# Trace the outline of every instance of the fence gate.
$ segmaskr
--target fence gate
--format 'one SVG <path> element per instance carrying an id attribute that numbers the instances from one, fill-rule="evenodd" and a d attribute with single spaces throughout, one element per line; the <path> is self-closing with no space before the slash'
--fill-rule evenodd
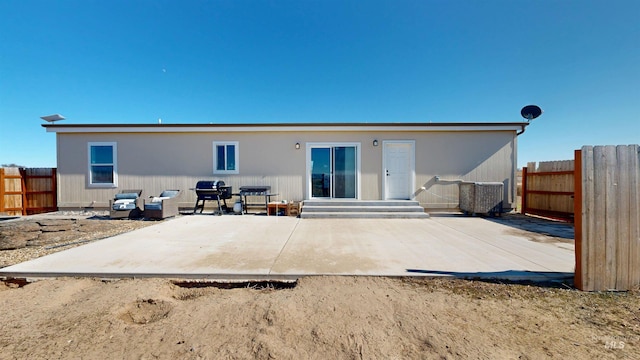
<path id="1" fill-rule="evenodd" d="M 638 144 L 628 146 L 586 146 L 576 152 L 576 212 L 575 233 L 576 259 L 575 284 L 579 289 L 590 291 L 615 290 L 629 290 L 640 285 L 640 150 Z"/>
<path id="2" fill-rule="evenodd" d="M 0 214 L 13 215 L 28 215 L 48 212 L 57 211 L 57 199 L 56 168 L 0 168 Z"/>

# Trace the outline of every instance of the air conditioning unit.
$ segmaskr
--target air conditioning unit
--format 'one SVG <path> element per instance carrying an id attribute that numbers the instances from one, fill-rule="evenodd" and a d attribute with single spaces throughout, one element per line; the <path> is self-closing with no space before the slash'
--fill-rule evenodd
<path id="1" fill-rule="evenodd" d="M 504 184 L 501 182 L 463 182 L 459 184 L 459 204 L 460 210 L 467 214 L 488 214 L 492 216 L 496 215 L 500 216 L 503 211 Z"/>

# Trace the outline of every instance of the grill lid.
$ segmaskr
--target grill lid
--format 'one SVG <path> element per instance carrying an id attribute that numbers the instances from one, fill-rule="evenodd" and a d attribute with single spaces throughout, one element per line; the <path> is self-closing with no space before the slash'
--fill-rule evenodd
<path id="1" fill-rule="evenodd" d="M 262 185 L 264 186 L 241 186 L 239 189 L 241 194 L 249 193 L 260 194 L 269 193 L 271 189 L 271 186 L 266 186 Z"/>
<path id="2" fill-rule="evenodd" d="M 225 186 L 225 185 L 224 181 L 220 180 L 215 180 L 213 181 L 198 181 L 196 185 L 196 191 L 205 190 L 220 190 L 218 189 Z"/>

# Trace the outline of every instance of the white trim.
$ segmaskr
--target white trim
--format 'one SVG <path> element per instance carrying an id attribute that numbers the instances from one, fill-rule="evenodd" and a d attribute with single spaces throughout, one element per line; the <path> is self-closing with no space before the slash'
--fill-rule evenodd
<path id="1" fill-rule="evenodd" d="M 187 133 L 218 133 L 223 132 L 234 133 L 257 132 L 341 132 L 354 131 L 358 132 L 369 131 L 378 132 L 401 131 L 440 132 L 479 131 L 521 131 L 529 124 L 525 123 L 519 124 L 510 123 L 504 124 L 494 123 L 478 125 L 464 124 L 458 125 L 452 124 L 444 125 L 430 124 L 418 125 L 377 125 L 373 124 L 365 125 L 309 125 L 305 126 L 297 125 L 258 125 L 236 126 L 225 125 L 179 126 L 164 126 L 160 125 L 150 126 L 121 126 L 117 125 L 109 126 L 94 126 L 90 125 L 80 126 L 50 125 L 45 127 L 47 132 L 64 133 Z"/>
<path id="2" fill-rule="evenodd" d="M 305 142 L 306 156 L 306 165 L 305 180 L 307 189 L 306 194 L 306 199 L 313 199 L 312 195 L 311 176 L 311 148 L 318 148 L 350 146 L 356 147 L 356 199 L 361 199 L 361 143 L 359 142 Z"/>
<path id="3" fill-rule="evenodd" d="M 117 155 L 117 142 L 87 142 L 87 161 L 88 165 L 87 170 L 87 186 L 93 188 L 116 188 L 118 185 Z M 113 166 L 113 183 L 93 183 L 92 174 L 91 168 L 93 164 L 91 162 L 91 146 L 111 146 L 112 150 L 113 164 L 104 164 Z"/>
<path id="4" fill-rule="evenodd" d="M 239 174 L 239 167 L 240 169 L 239 160 L 239 141 L 213 141 L 212 152 L 213 150 L 213 174 Z M 217 151 L 216 146 L 227 146 L 232 144 L 235 148 L 234 155 L 235 159 L 235 170 L 217 170 Z M 226 154 L 227 154 L 225 150 L 225 169 L 226 167 Z"/>
<path id="5" fill-rule="evenodd" d="M 411 167 L 410 172 L 410 190 L 409 199 L 414 201 L 415 188 L 416 168 L 415 164 L 416 144 L 416 140 L 382 140 L 382 180 L 382 200 L 388 200 L 387 181 L 386 171 L 387 167 L 386 162 L 387 162 L 386 145 L 389 144 L 411 144 L 411 154 L 410 163 Z"/>

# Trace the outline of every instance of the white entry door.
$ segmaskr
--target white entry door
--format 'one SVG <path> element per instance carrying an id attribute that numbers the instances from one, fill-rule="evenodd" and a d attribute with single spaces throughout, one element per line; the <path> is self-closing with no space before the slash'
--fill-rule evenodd
<path id="1" fill-rule="evenodd" d="M 415 141 L 383 141 L 383 172 L 384 200 L 390 200 L 392 199 L 399 200 L 411 199 L 413 195 L 415 178 Z"/>

